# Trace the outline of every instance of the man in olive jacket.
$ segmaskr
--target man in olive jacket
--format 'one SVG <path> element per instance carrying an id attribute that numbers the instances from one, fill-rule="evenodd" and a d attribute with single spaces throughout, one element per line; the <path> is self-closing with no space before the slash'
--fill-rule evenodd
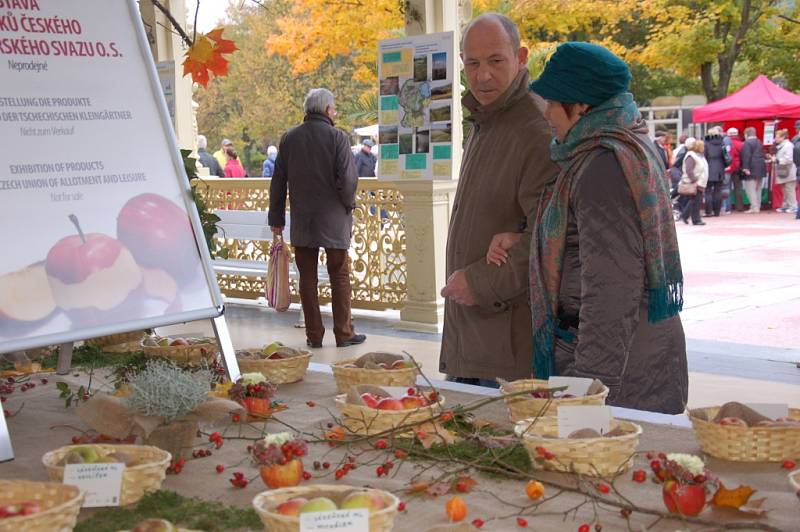
<path id="1" fill-rule="evenodd" d="M 493 386 L 497 377 L 508 379 L 529 378 L 532 373 L 532 326 L 528 295 L 530 233 L 545 183 L 554 179 L 558 172 L 549 155 L 550 130 L 542 114 L 543 101 L 528 91 L 527 49 L 520 46 L 519 32 L 512 22 L 502 15 L 487 13 L 475 19 L 464 29 L 462 55 L 470 90 L 462 100 L 470 112 L 471 131 L 466 144 L 448 234 L 446 268 L 448 279 L 441 295 L 446 298 L 439 370 L 458 382 Z M 517 232 L 523 229 L 526 233 L 508 252 L 508 259 L 503 267 L 487 264 L 486 255 L 493 235 L 503 232 Z"/>
<path id="2" fill-rule="evenodd" d="M 309 92 L 304 102 L 305 122 L 287 132 L 281 140 L 270 189 L 270 204 L 268 222 L 276 236 L 281 235 L 285 224 L 287 185 L 291 196 L 291 228 L 290 240 L 295 252 L 295 259 L 299 274 L 299 290 L 306 326 L 307 346 L 321 347 L 325 331 L 321 318 L 318 299 L 317 274 L 319 247 L 325 248 L 332 293 L 332 308 L 335 340 L 338 348 L 363 343 L 367 337 L 354 333 L 351 317 L 351 290 L 348 259 L 352 228 L 352 216 L 358 179 L 347 135 L 335 127 L 333 122 L 336 112 L 333 93 L 323 88 L 316 88 Z"/>

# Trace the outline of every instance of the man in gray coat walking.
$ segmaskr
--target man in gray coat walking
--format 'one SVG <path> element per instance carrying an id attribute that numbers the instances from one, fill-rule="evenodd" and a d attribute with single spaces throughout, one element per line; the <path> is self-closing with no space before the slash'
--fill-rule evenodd
<path id="1" fill-rule="evenodd" d="M 321 347 L 325 331 L 319 310 L 317 273 L 319 248 L 325 248 L 331 286 L 334 332 L 337 348 L 363 343 L 367 336 L 354 333 L 351 316 L 351 292 L 348 257 L 352 230 L 352 211 L 355 206 L 355 195 L 358 179 L 347 135 L 333 126 L 336 110 L 333 93 L 323 87 L 310 90 L 304 101 L 305 122 L 289 130 L 281 139 L 270 189 L 270 205 L 268 221 L 276 238 L 282 236 L 285 220 L 287 186 L 291 197 L 291 241 L 299 274 L 299 290 L 306 326 L 307 345 L 314 348 Z"/>

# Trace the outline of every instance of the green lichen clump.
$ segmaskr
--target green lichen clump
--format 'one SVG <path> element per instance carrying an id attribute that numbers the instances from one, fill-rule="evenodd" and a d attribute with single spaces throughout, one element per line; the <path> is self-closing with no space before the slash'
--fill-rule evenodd
<path id="1" fill-rule="evenodd" d="M 132 392 L 127 402 L 131 408 L 147 416 L 157 416 L 163 418 L 166 423 L 179 419 L 192 412 L 201 404 L 207 400 L 210 389 L 211 373 L 206 370 L 191 372 L 180 368 L 170 362 L 161 360 L 149 361 L 143 371 L 131 376 L 128 384 Z"/>

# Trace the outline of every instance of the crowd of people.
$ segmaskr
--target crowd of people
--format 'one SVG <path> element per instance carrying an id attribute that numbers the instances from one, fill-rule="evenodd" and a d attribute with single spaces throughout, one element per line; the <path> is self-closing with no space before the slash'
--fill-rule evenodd
<path id="1" fill-rule="evenodd" d="M 773 153 L 766 153 L 754 127 L 744 128 L 744 139 L 740 138 L 740 131 L 733 126 L 724 132 L 720 125 L 709 129 L 703 140 L 682 135 L 675 150 L 671 150 L 671 133 L 657 130 L 654 142 L 670 181 L 676 219 L 688 224 L 690 219 L 694 225 L 705 225 L 700 214 L 703 210 L 706 217 L 725 215 L 734 211 L 752 214 L 760 212 L 762 204 L 762 192 L 768 173 L 768 162 L 774 166 L 774 180 L 782 189 L 783 202 L 776 212 L 794 214 L 799 220 L 796 191 L 797 169 L 800 164 L 800 120 L 795 124 L 798 134 L 790 140 L 787 128 L 776 131 Z"/>
<path id="2" fill-rule="evenodd" d="M 751 212 L 758 212 L 767 159 L 775 162 L 787 199 L 782 211 L 795 213 L 794 188 L 796 165 L 786 130 L 777 132 L 775 156 L 765 156 L 753 129 L 745 129 L 743 141 L 735 129 L 712 128 L 704 139 L 683 138 L 674 151 L 668 134 L 660 131 L 654 142 L 628 88 L 632 77 L 628 65 L 605 47 L 582 42 L 561 43 L 536 81 L 530 82 L 527 66 L 528 50 L 521 45 L 519 31 L 510 18 L 490 12 L 471 20 L 462 33 L 461 51 L 469 90 L 462 99 L 472 125 L 464 150 L 447 238 L 443 330 L 439 369 L 452 382 L 497 387 L 499 381 L 559 375 L 600 379 L 609 389 L 608 404 L 667 413 L 683 412 L 689 395 L 685 339 L 679 313 L 683 305 L 683 278 L 675 224 L 676 218 L 702 225 L 701 210 L 709 217 L 744 208 L 740 193 L 730 200 L 730 183 L 747 194 Z M 268 222 L 276 239 L 287 225 L 286 201 L 291 196 L 290 241 L 295 250 L 308 347 L 322 347 L 325 331 L 318 306 L 317 267 L 319 248 L 325 248 L 331 285 L 334 335 L 338 348 L 363 343 L 367 337 L 354 331 L 350 309 L 351 293 L 348 258 L 358 177 L 376 166 L 369 141 L 354 158 L 347 135 L 335 127 L 336 103 L 331 91 L 316 87 L 304 98 L 305 121 L 287 132 L 263 166 L 271 176 Z"/>

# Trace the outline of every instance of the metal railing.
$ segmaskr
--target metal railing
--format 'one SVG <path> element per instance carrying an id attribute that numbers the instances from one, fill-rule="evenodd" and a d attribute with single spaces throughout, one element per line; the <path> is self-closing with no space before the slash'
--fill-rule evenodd
<path id="1" fill-rule="evenodd" d="M 357 189 L 355 209 L 353 213 L 353 236 L 350 251 L 351 267 L 350 272 L 353 295 L 353 307 L 380 310 L 401 308 L 406 298 L 407 281 L 406 272 L 406 242 L 403 197 L 393 181 L 379 181 L 374 178 L 361 178 Z M 195 188 L 209 210 L 224 209 L 267 211 L 269 207 L 269 194 L 270 178 L 202 178 Z M 254 299 L 264 296 L 264 278 L 217 274 L 220 288 L 226 296 Z M 255 261 L 266 261 L 268 249 L 259 242 L 218 237 L 219 244 L 229 249 L 229 259 Z M 320 302 L 330 302 L 330 286 L 320 283 Z M 293 299 L 298 300 L 296 283 L 292 281 Z M 324 262 L 324 251 L 321 255 Z"/>

